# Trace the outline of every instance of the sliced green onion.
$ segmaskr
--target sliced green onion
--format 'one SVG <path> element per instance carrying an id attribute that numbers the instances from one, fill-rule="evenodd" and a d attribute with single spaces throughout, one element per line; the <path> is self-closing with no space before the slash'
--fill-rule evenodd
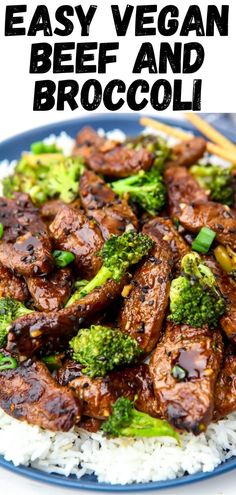
<path id="1" fill-rule="evenodd" d="M 57 153 L 61 151 L 56 145 L 55 143 L 48 145 L 43 142 L 44 141 L 39 141 L 31 144 L 31 150 L 33 154 L 37 155 L 42 154 L 46 154 Z"/>
<path id="2" fill-rule="evenodd" d="M 60 369 L 62 365 L 62 358 L 65 356 L 62 354 L 56 354 L 54 355 L 46 356 L 42 358 L 42 360 L 46 365 L 51 372 Z"/>
<path id="3" fill-rule="evenodd" d="M 9 356 L 6 357 L 5 358 L 3 354 L 0 354 L 0 371 L 4 371 L 6 370 L 13 369 L 17 368 L 17 363 L 16 359 Z"/>
<path id="4" fill-rule="evenodd" d="M 187 374 L 186 370 L 177 364 L 172 368 L 171 373 L 171 375 L 178 381 L 182 381 L 186 378 Z"/>
<path id="5" fill-rule="evenodd" d="M 0 240 L 3 236 L 4 230 L 4 227 L 2 223 L 0 223 Z"/>
<path id="6" fill-rule="evenodd" d="M 178 230 L 178 229 L 180 225 L 180 221 L 176 218 L 174 218 L 172 219 L 175 226 L 177 230 Z"/>
<path id="7" fill-rule="evenodd" d="M 209 250 L 211 246 L 216 235 L 214 231 L 207 227 L 203 227 L 195 239 L 192 244 L 192 249 L 200 253 L 206 254 Z"/>
<path id="8" fill-rule="evenodd" d="M 65 267 L 75 260 L 75 256 L 73 253 L 66 251 L 55 250 L 53 253 L 53 256 L 55 260 L 56 266 L 61 268 Z"/>

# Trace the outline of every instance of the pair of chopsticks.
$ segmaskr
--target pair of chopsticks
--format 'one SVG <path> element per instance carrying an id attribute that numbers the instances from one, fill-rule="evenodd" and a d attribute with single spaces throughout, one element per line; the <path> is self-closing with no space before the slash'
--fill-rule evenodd
<path id="1" fill-rule="evenodd" d="M 236 164 L 236 145 L 229 140 L 208 123 L 196 114 L 192 113 L 187 113 L 186 118 L 204 135 L 212 141 L 207 141 L 207 150 L 210 154 L 214 154 L 228 161 Z M 187 140 L 191 139 L 191 135 L 177 128 L 172 127 L 153 119 L 143 117 L 140 120 L 140 124 L 143 126 L 151 127 L 164 133 L 170 136 L 176 137 L 181 140 Z"/>

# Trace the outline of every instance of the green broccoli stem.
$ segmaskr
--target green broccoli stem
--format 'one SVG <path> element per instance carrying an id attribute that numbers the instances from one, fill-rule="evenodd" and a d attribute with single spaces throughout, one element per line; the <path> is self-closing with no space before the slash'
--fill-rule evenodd
<path id="1" fill-rule="evenodd" d="M 140 172 L 124 179 L 121 179 L 111 183 L 111 186 L 114 191 L 118 194 L 124 195 L 123 194 L 130 191 L 130 185 L 131 187 L 134 183 L 135 187 L 137 183 L 137 180 L 141 179 L 145 174 L 145 172 L 144 171 L 140 171 Z M 153 187 L 151 186 L 149 188 L 151 191 Z"/>
<path id="2" fill-rule="evenodd" d="M 140 412 L 135 409 L 133 409 L 131 413 L 131 421 L 129 426 L 125 427 L 121 427 L 120 434 L 121 436 L 132 437 L 163 437 L 173 437 L 180 445 L 179 437 L 178 433 L 173 429 L 169 423 L 165 420 L 154 418 L 145 413 Z"/>
<path id="3" fill-rule="evenodd" d="M 119 397 L 112 407 L 112 413 L 104 423 L 101 428 L 107 435 L 114 437 L 163 437 L 172 437 L 180 444 L 178 433 L 174 429 L 168 422 L 168 421 L 152 417 L 145 413 L 136 410 L 132 401 L 124 397 Z"/>
<path id="4" fill-rule="evenodd" d="M 34 310 L 32 310 L 23 306 L 23 305 L 21 306 L 19 305 L 15 314 L 15 319 L 17 319 L 24 315 L 29 314 L 34 312 Z"/>
<path id="5" fill-rule="evenodd" d="M 111 235 L 97 254 L 103 261 L 103 265 L 93 279 L 83 288 L 79 292 L 75 292 L 69 300 L 67 306 L 85 296 L 96 288 L 102 286 L 109 278 L 119 282 L 128 270 L 130 266 L 139 262 L 152 248 L 154 244 L 151 238 L 145 234 L 137 233 L 133 230 L 125 233 L 119 236 Z"/>
<path id="6" fill-rule="evenodd" d="M 64 354 L 57 354 L 53 355 L 42 357 L 42 360 L 51 372 L 56 371 L 62 367 L 62 360 L 64 356 Z"/>
<path id="7" fill-rule="evenodd" d="M 148 192 L 153 192 L 153 184 L 148 184 L 140 185 L 135 183 L 135 181 L 131 182 L 126 182 L 126 178 L 125 181 L 123 184 L 119 181 L 117 181 L 121 183 L 115 186 L 112 186 L 112 189 L 118 194 L 122 196 L 126 193 L 131 193 L 140 192 L 140 187 L 142 187 L 142 191 Z M 131 188 L 129 187 L 133 184 L 136 184 Z"/>
<path id="8" fill-rule="evenodd" d="M 103 265 L 93 279 L 87 283 L 87 285 L 81 290 L 77 291 L 71 296 L 66 305 L 66 307 L 70 306 L 72 304 L 83 297 L 84 297 L 91 292 L 96 288 L 102 286 L 108 279 L 113 278 L 112 273 L 110 270 Z"/>

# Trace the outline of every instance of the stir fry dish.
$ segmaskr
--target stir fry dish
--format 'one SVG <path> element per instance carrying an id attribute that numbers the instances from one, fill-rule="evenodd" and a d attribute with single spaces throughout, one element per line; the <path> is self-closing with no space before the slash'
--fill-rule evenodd
<path id="1" fill-rule="evenodd" d="M 193 137 L 170 147 L 163 138 L 154 134 L 145 134 L 119 142 L 101 135 L 88 126 L 78 133 L 72 155 L 66 158 L 56 145 L 47 145 L 43 142 L 33 143 L 30 152 L 22 154 L 12 174 L 3 179 L 3 196 L 0 200 L 0 408 L 14 418 L 53 431 L 68 431 L 75 425 L 89 431 L 101 430 L 106 437 L 173 437 L 179 444 L 179 432 L 188 431 L 198 436 L 211 423 L 236 410 L 236 189 L 234 165 L 218 166 L 206 152 L 207 143 L 203 137 Z"/>

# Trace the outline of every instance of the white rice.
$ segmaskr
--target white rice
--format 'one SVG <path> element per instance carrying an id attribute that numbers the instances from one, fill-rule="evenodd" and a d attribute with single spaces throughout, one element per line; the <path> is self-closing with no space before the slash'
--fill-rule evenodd
<path id="1" fill-rule="evenodd" d="M 30 466 L 49 473 L 56 473 L 66 476 L 73 474 L 80 478 L 85 474 L 95 473 L 99 481 L 114 484 L 130 484 L 136 482 L 142 483 L 152 481 L 170 480 L 188 474 L 211 471 L 224 461 L 236 454 L 236 413 L 231 414 L 227 418 L 210 425 L 206 432 L 196 437 L 188 433 L 180 435 L 181 447 L 172 438 L 108 439 L 101 433 L 89 433 L 75 427 L 66 433 L 60 432 L 54 433 L 14 419 L 7 415 L 0 409 L 0 453 L 8 461 L 12 461 L 16 466 L 23 465 Z M 48 144 L 55 143 L 63 150 L 66 155 L 70 155 L 74 142 L 65 132 L 57 137 L 53 135 L 44 140 Z M 9 163 L 6 159 L 0 165 L 0 189 L 2 178 L 13 172 L 16 161 Z M 109 139 L 124 141 L 125 136 L 120 129 L 107 133 Z M 214 157 L 214 162 L 225 165 L 224 161 Z M 100 135 L 104 135 L 104 130 L 99 130 Z M 176 142 L 171 139 L 169 144 Z"/>
<path id="2" fill-rule="evenodd" d="M 9 175 L 10 175 L 14 172 L 14 168 L 15 168 L 17 162 L 15 160 L 10 162 L 6 159 L 1 162 L 0 163 L 0 196 L 4 195 L 3 194 L 2 180 Z"/>
<path id="3" fill-rule="evenodd" d="M 59 136 L 52 134 L 48 137 L 44 139 L 44 143 L 48 145 L 56 144 L 58 148 L 62 150 L 64 155 L 66 156 L 70 156 L 72 152 L 74 144 L 74 139 L 71 138 L 67 133 L 63 132 L 61 132 Z"/>
<path id="4" fill-rule="evenodd" d="M 0 410 L 0 452 L 7 461 L 12 461 L 16 466 L 21 465 L 31 466 L 49 473 L 57 473 L 66 476 L 73 474 L 79 478 L 86 474 L 95 473 L 100 482 L 127 484 L 135 482 L 141 482 L 167 480 L 182 476 L 187 473 L 192 474 L 202 471 L 204 472 L 211 471 L 227 459 L 236 454 L 236 413 L 232 414 L 227 418 L 209 426 L 206 432 L 197 437 L 187 433 L 180 435 L 181 441 L 180 448 L 172 438 L 110 439 L 105 438 L 102 433 L 88 433 L 83 430 L 76 428 L 67 433 L 58 432 L 54 433 L 11 418 Z"/>
<path id="5" fill-rule="evenodd" d="M 97 131 L 98 135 L 102 137 L 106 136 L 107 138 L 107 139 L 119 142 L 124 142 L 126 138 L 126 134 L 122 131 L 119 129 L 114 129 L 111 131 L 105 132 L 104 129 L 100 128 Z"/>

